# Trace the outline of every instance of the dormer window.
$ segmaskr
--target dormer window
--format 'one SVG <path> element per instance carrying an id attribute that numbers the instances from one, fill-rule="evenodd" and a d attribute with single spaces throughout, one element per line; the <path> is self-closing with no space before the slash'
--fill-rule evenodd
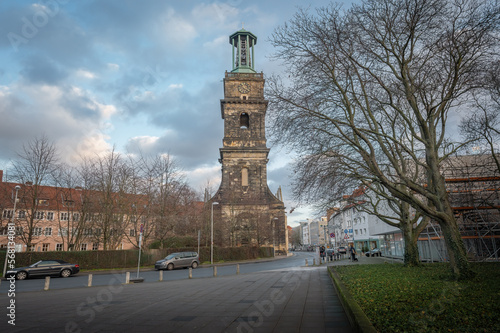
<path id="1" fill-rule="evenodd" d="M 64 200 L 63 202 L 63 206 L 68 207 L 74 207 L 75 203 L 73 200 Z"/>
<path id="2" fill-rule="evenodd" d="M 245 112 L 240 115 L 240 128 L 247 129 L 249 128 L 249 115 Z"/>

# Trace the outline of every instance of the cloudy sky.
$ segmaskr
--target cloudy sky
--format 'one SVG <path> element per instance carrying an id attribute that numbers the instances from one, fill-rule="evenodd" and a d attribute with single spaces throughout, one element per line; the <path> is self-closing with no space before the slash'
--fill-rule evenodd
<path id="1" fill-rule="evenodd" d="M 327 2 L 318 0 L 306 2 L 297 0 L 250 1 L 112 0 L 47 0 L 35 1 L 7 0 L 0 3 L 0 169 L 8 169 L 9 162 L 26 141 L 43 133 L 58 145 L 65 160 L 74 163 L 81 156 L 90 156 L 114 149 L 120 152 L 168 153 L 175 157 L 186 173 L 192 188 L 200 191 L 209 180 L 217 188 L 220 181 L 219 149 L 222 145 L 223 123 L 220 114 L 220 100 L 223 96 L 222 80 L 226 70 L 231 70 L 231 48 L 227 37 L 243 27 L 258 36 L 255 69 L 267 75 L 278 73 L 283 69 L 269 58 L 273 51 L 268 39 L 275 28 L 290 19 L 299 6 L 319 7 Z M 274 194 L 281 184 L 288 211 L 295 205 L 290 199 L 286 152 L 271 146 L 271 153 L 268 168 L 269 186 Z M 305 207 L 299 207 L 288 217 L 290 224 L 314 215 Z"/>

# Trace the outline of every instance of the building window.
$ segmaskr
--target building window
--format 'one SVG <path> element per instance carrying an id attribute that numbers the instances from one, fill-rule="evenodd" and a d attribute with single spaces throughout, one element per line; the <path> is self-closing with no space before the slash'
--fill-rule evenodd
<path id="1" fill-rule="evenodd" d="M 81 244 L 80 247 L 80 251 L 86 251 L 87 249 L 87 244 L 85 243 L 83 244 Z"/>
<path id="2" fill-rule="evenodd" d="M 97 228 L 96 230 L 95 228 L 94 235 L 98 236 L 101 235 L 102 230 L 99 228 Z"/>
<path id="3" fill-rule="evenodd" d="M 242 186 L 248 186 L 248 169 L 246 168 L 242 168 Z"/>
<path id="4" fill-rule="evenodd" d="M 66 228 L 59 228 L 58 235 L 59 236 L 63 236 L 63 237 L 68 235 L 68 229 Z"/>
<path id="5" fill-rule="evenodd" d="M 52 234 L 52 228 L 50 227 L 46 227 L 45 230 L 45 236 L 51 236 Z"/>
<path id="6" fill-rule="evenodd" d="M 18 213 L 18 218 L 26 218 L 26 212 L 24 210 L 20 210 Z"/>
<path id="7" fill-rule="evenodd" d="M 49 204 L 49 200 L 47 199 L 38 199 L 38 205 L 41 206 L 48 206 Z"/>
<path id="8" fill-rule="evenodd" d="M 240 128 L 244 129 L 248 129 L 249 127 L 249 115 L 245 112 L 240 115 Z"/>
<path id="9" fill-rule="evenodd" d="M 9 218 L 8 219 L 12 218 L 13 214 L 13 210 L 4 210 L 3 213 L 3 218 L 5 219 Z"/>
<path id="10" fill-rule="evenodd" d="M 54 218 L 54 212 L 47 212 L 47 220 L 53 220 Z"/>
<path id="11" fill-rule="evenodd" d="M 80 214 L 78 213 L 74 213 L 72 217 L 73 217 L 73 221 L 79 221 L 80 219 Z"/>
<path id="12" fill-rule="evenodd" d="M 63 244 L 58 243 L 57 245 L 56 243 L 56 251 L 63 251 Z"/>
<path id="13" fill-rule="evenodd" d="M 33 229 L 33 236 L 41 236 L 42 234 L 42 229 L 41 227 L 37 227 Z"/>
<path id="14" fill-rule="evenodd" d="M 31 245 L 28 249 L 27 247 L 27 251 L 30 252 L 35 252 L 35 245 Z M 40 251 L 40 248 L 39 249 Z"/>
<path id="15" fill-rule="evenodd" d="M 19 236 L 23 234 L 23 227 L 16 227 L 16 231 L 15 232 L 16 236 Z"/>
<path id="16" fill-rule="evenodd" d="M 65 212 L 61 212 L 60 215 L 60 220 L 63 221 L 68 221 L 69 219 L 69 213 Z"/>
<path id="17" fill-rule="evenodd" d="M 46 252 L 50 250 L 49 249 L 50 244 L 46 243 L 45 242 L 42 246 L 42 252 Z"/>
<path id="18" fill-rule="evenodd" d="M 68 207 L 74 207 L 74 203 L 75 204 L 73 200 L 64 200 L 63 202 L 63 206 Z"/>
<path id="19" fill-rule="evenodd" d="M 136 230 L 135 229 L 131 229 L 129 230 L 129 234 L 131 237 L 135 237 L 136 235 Z"/>
<path id="20" fill-rule="evenodd" d="M 92 229 L 90 228 L 85 228 L 83 234 L 85 235 L 83 236 L 88 236 L 92 235 Z"/>
<path id="21" fill-rule="evenodd" d="M 95 251 L 99 249 L 99 243 L 93 243 L 92 250 L 94 250 Z"/>
<path id="22" fill-rule="evenodd" d="M 35 219 L 40 220 L 44 218 L 44 212 L 42 211 L 37 211 L 35 215 Z"/>

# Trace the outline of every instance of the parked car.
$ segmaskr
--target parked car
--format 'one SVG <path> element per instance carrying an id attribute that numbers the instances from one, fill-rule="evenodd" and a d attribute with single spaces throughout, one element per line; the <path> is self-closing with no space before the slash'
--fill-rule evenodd
<path id="1" fill-rule="evenodd" d="M 155 270 L 165 270 L 163 269 L 171 270 L 175 268 L 191 267 L 194 269 L 198 267 L 199 263 L 199 258 L 198 253 L 194 252 L 176 252 L 169 255 L 162 260 L 156 261 L 155 266 Z"/>
<path id="2" fill-rule="evenodd" d="M 338 247 L 337 252 L 341 254 L 345 254 L 347 253 L 347 249 L 345 247 L 341 246 L 342 247 Z"/>
<path id="3" fill-rule="evenodd" d="M 18 280 L 23 280 L 27 278 L 33 277 L 52 276 L 60 276 L 65 278 L 78 273 L 81 267 L 77 264 L 73 264 L 62 260 L 41 260 L 29 266 L 11 269 L 7 270 L 6 275 L 8 277 L 14 276 Z"/>
<path id="4" fill-rule="evenodd" d="M 378 256 L 382 256 L 381 251 L 380 249 L 376 248 L 375 248 L 371 250 L 366 252 L 365 255 L 368 257 L 373 256 L 371 257 Z"/>

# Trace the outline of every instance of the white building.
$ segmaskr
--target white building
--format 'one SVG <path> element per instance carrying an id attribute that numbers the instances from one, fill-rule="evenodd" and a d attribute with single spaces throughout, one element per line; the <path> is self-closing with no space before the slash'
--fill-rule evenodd
<path id="1" fill-rule="evenodd" d="M 391 226 L 379 219 L 376 215 L 370 214 L 359 209 L 361 205 L 365 204 L 364 196 L 366 196 L 365 190 L 361 188 L 354 191 L 351 196 L 346 196 L 345 199 L 349 198 L 351 200 L 341 202 L 340 207 L 333 213 L 328 222 L 329 230 L 335 234 L 334 241 L 334 247 L 342 246 L 349 247 L 353 245 L 358 253 L 376 248 L 381 248 L 383 252 L 386 248 L 384 240 L 388 235 L 401 234 L 400 229 Z M 358 201 L 353 203 L 353 198 Z"/>

